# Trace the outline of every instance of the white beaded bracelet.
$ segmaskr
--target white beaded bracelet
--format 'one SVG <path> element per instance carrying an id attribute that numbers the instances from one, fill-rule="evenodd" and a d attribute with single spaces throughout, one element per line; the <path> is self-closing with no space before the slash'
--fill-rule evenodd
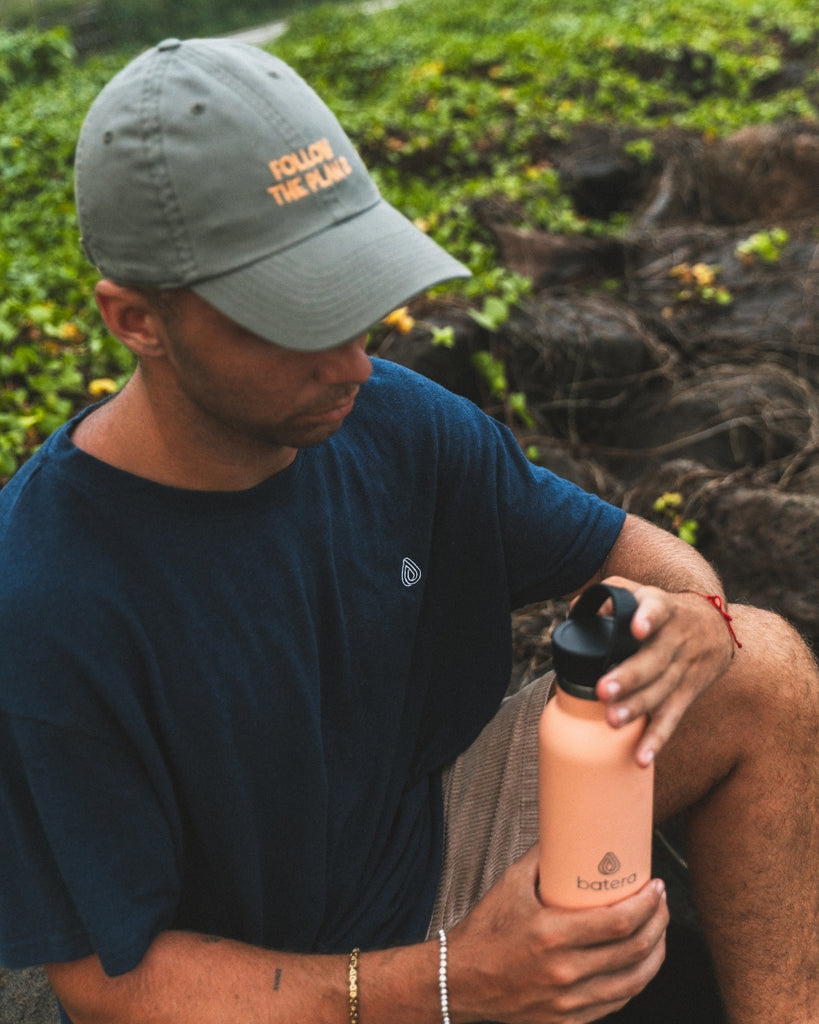
<path id="1" fill-rule="evenodd" d="M 447 972 L 447 941 L 445 932 L 442 928 L 438 933 L 440 945 L 439 970 L 439 985 L 441 1006 L 442 1024 L 450 1024 L 448 995 Z"/>

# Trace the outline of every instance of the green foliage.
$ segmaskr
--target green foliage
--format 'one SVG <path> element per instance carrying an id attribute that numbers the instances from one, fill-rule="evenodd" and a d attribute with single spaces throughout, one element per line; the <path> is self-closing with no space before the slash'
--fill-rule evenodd
<path id="1" fill-rule="evenodd" d="M 0 0 L 0 28 L 10 31 L 23 29 L 36 31 L 55 25 L 68 25 L 76 43 L 83 51 L 152 45 L 167 36 L 187 37 L 222 34 L 287 17 L 294 10 L 316 5 L 317 0 L 237 0 L 229 4 L 215 4 L 209 0 L 133 0 Z"/>
<path id="2" fill-rule="evenodd" d="M 737 246 L 736 254 L 745 265 L 752 265 L 758 261 L 769 265 L 779 263 L 783 250 L 789 239 L 788 231 L 778 227 L 767 231 L 756 232 Z"/>
<path id="3" fill-rule="evenodd" d="M 16 67 L 17 84 L 3 101 L 0 122 L 0 235 L 4 241 L 0 249 L 0 459 L 0 482 L 72 412 L 89 401 L 87 383 L 100 376 L 124 379 L 132 363 L 127 353 L 106 334 L 93 302 L 93 285 L 97 276 L 80 252 L 74 207 L 72 169 L 75 140 L 85 108 L 122 60 L 93 61 L 79 72 L 71 49 L 62 33 L 47 33 L 40 43 L 27 33 L 12 37 L 0 35 L 0 53 L 16 53 L 9 67 Z M 19 64 L 19 54 L 28 51 L 36 57 L 28 75 Z"/>
<path id="4" fill-rule="evenodd" d="M 779 79 L 788 56 L 819 53 L 819 9 L 807 10 L 802 0 L 731 0 L 716 6 L 705 0 L 622 0 L 602 6 L 597 0 L 467 0 L 446 6 L 432 0 L 407 0 L 373 16 L 358 8 L 327 4 L 289 19 L 289 30 L 271 48 L 310 79 L 352 135 L 385 195 L 474 271 L 470 295 L 495 294 L 485 277 L 497 262 L 493 240 L 475 216 L 476 205 L 500 194 L 516 204 L 521 226 L 566 233 L 600 234 L 623 229 L 622 221 L 595 222 L 578 216 L 544 155 L 546 139 L 567 139 L 579 122 L 603 121 L 649 129 L 673 125 L 718 136 L 745 125 L 794 118 L 816 119 L 819 76 L 808 89 L 796 89 Z M 631 142 L 628 153 L 644 163 L 654 158 L 650 139 Z"/>
<path id="5" fill-rule="evenodd" d="M 534 427 L 534 420 L 529 410 L 526 395 L 521 392 L 509 392 L 505 364 L 488 350 L 478 350 L 472 356 L 472 363 L 479 376 L 487 387 L 490 401 L 500 402 L 511 417 L 529 427 Z"/>
<path id="6" fill-rule="evenodd" d="M 720 132 L 757 120 L 816 114 L 809 98 L 794 90 L 773 88 L 788 51 L 801 47 L 816 51 L 819 13 L 798 0 L 733 0 L 716 6 L 703 0 L 672 0 L 660 5 L 651 0 L 625 0 L 603 5 L 596 0 L 465 1 L 445 7 L 432 0 L 410 0 L 374 16 L 329 4 L 290 20 L 291 29 L 274 48 L 301 69 L 333 103 L 362 143 L 392 140 L 394 161 L 400 164 L 431 150 L 460 167 L 491 163 L 493 141 L 503 140 L 505 154 L 518 152 L 547 125 L 551 134 L 565 132 L 581 120 L 609 120 L 641 126 L 676 125 Z"/>
<path id="7" fill-rule="evenodd" d="M 472 363 L 489 388 L 490 395 L 495 398 L 505 399 L 508 389 L 508 385 L 504 363 L 495 357 L 487 350 L 482 350 L 474 353 L 472 357 Z"/>
<path id="8" fill-rule="evenodd" d="M 655 150 L 654 143 L 649 139 L 636 139 L 626 143 L 624 148 L 626 153 L 634 158 L 643 165 L 647 165 L 653 162 L 655 154 Z"/>
<path id="9" fill-rule="evenodd" d="M 548 160 L 548 151 L 584 121 L 610 122 L 647 132 L 671 125 L 716 136 L 749 124 L 817 118 L 819 73 L 809 72 L 798 89 L 783 73 L 787 59 L 796 58 L 807 68 L 819 66 L 819 6 L 799 0 L 726 0 L 718 6 L 701 0 L 613 0 L 468 0 L 446 5 L 430 0 L 406 0 L 395 7 L 372 11 L 337 1 L 288 15 L 288 30 L 271 48 L 295 66 L 328 102 L 354 139 L 386 197 L 474 271 L 472 280 L 457 287 L 491 335 L 526 291 L 527 281 L 499 267 L 493 237 L 475 211 L 500 197 L 515 206 L 519 227 L 599 234 L 621 230 L 623 223 L 579 217 Z M 131 358 L 104 330 L 91 296 L 96 274 L 80 253 L 72 190 L 74 145 L 84 112 L 99 89 L 131 53 L 78 60 L 64 30 L 45 33 L 0 34 L 0 389 L 0 480 L 7 475 L 72 411 L 91 400 L 100 378 L 122 383 L 131 369 Z M 160 0 L 111 0 L 99 8 L 147 18 L 148 38 L 188 32 L 188 15 L 258 21 L 247 5 L 178 4 L 175 27 L 159 24 Z M 508 415 L 526 423 L 526 405 L 506 389 L 495 393 Z M 650 163 L 654 153 L 647 137 L 629 144 L 632 158 Z M 763 262 L 782 246 L 770 231 L 771 249 L 755 240 L 752 257 Z M 73 10 L 75 0 L 39 0 L 38 11 Z M 0 19 L 26 6 L 15 0 L 0 0 Z M 210 19 L 201 34 L 228 30 Z M 279 8 L 265 4 L 264 17 L 277 17 Z"/>
<path id="10" fill-rule="evenodd" d="M 0 99 L 5 98 L 14 87 L 33 84 L 38 85 L 71 65 L 75 55 L 66 30 L 58 28 L 46 33 L 31 31 L 9 34 L 0 34 Z"/>
<path id="11" fill-rule="evenodd" d="M 682 511 L 684 500 L 682 495 L 677 492 L 666 492 L 653 502 L 653 510 L 659 517 L 658 524 L 676 533 L 678 537 L 694 547 L 697 543 L 699 524 L 696 520 L 685 517 Z"/>

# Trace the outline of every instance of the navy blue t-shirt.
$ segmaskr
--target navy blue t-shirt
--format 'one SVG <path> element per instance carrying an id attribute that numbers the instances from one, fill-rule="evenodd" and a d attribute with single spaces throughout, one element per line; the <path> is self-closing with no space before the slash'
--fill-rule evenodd
<path id="1" fill-rule="evenodd" d="M 344 427 L 326 443 L 300 452 L 290 468 L 243 492 L 194 492 L 170 488 L 121 472 L 73 447 L 69 426 L 58 431 L 0 493 L 0 961 L 11 968 L 96 954 L 112 976 L 134 968 L 161 929 L 188 929 L 289 950 L 338 951 L 419 940 L 426 932 L 442 858 L 440 768 L 468 745 L 496 709 L 508 683 L 511 664 L 510 609 L 516 602 L 564 594 L 585 582 L 600 565 L 622 526 L 623 513 L 527 462 L 510 432 L 468 402 L 401 368 L 378 360 Z"/>

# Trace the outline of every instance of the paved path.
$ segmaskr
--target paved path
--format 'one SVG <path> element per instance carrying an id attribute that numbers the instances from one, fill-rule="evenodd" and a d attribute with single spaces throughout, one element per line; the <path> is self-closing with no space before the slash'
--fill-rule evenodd
<path id="1" fill-rule="evenodd" d="M 264 46 L 278 38 L 286 31 L 287 23 L 284 19 L 264 25 L 230 34 L 231 38 L 253 45 Z M 375 13 L 379 11 L 395 7 L 407 0 L 368 0 L 360 5 L 362 10 L 366 13 Z"/>
<path id="2" fill-rule="evenodd" d="M 262 46 L 273 41 L 283 34 L 288 24 L 284 21 L 279 21 L 251 29 L 233 33 L 231 33 L 231 38 L 253 45 Z"/>

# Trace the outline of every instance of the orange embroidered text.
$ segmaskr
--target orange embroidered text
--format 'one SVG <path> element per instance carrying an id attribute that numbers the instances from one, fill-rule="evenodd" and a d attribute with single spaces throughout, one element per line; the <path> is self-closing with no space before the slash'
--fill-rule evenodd
<path id="1" fill-rule="evenodd" d="M 336 157 L 327 139 L 323 138 L 307 146 L 271 161 L 268 166 L 277 182 L 266 190 L 273 196 L 279 206 L 298 201 L 318 191 L 332 186 L 352 174 L 352 168 L 345 156 Z"/>

